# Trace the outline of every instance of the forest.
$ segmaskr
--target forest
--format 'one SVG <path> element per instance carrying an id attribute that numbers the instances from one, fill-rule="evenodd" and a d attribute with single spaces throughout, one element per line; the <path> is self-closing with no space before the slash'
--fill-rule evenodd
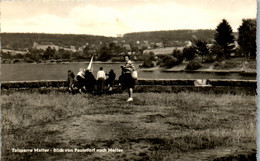
<path id="1" fill-rule="evenodd" d="M 177 30 L 161 31 L 143 32 L 130 33 L 124 34 L 123 38 L 130 40 L 138 40 L 140 41 L 147 40 L 155 42 L 162 41 L 185 41 L 190 40 L 194 38 L 201 39 L 201 40 L 210 41 L 214 39 L 214 36 L 215 30 L 205 29 L 206 30 L 200 29 L 198 30 Z"/>
<path id="2" fill-rule="evenodd" d="M 43 42 L 51 42 L 56 45 L 61 46 L 71 46 L 80 47 L 86 44 L 87 41 L 90 44 L 97 44 L 102 41 L 103 44 L 107 42 L 109 43 L 115 40 L 119 41 L 123 40 L 127 43 L 139 41 L 159 42 L 180 41 L 186 41 L 195 38 L 211 42 L 214 38 L 215 30 L 171 30 L 169 31 L 157 31 L 145 32 L 127 33 L 122 36 L 124 37 L 110 37 L 90 35 L 85 35 L 63 34 L 56 34 L 34 33 L 1 33 L 1 38 L 2 48 L 7 49 L 19 50 L 31 48 L 34 42 L 40 43 Z"/>

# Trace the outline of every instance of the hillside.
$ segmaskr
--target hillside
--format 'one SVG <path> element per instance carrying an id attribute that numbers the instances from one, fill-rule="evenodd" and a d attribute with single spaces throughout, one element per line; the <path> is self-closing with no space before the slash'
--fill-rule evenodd
<path id="1" fill-rule="evenodd" d="M 32 47 L 34 42 L 39 42 L 37 43 L 46 42 L 51 42 L 54 44 L 61 46 L 74 46 L 78 47 L 82 46 L 86 44 L 86 42 L 96 44 L 101 42 L 99 41 L 106 42 L 110 42 L 116 39 L 112 37 L 99 36 L 89 35 L 85 35 L 65 34 L 54 34 L 34 33 L 1 33 L 1 42 L 2 48 L 13 49 L 21 49 L 28 48 Z"/>
<path id="2" fill-rule="evenodd" d="M 211 30 L 207 29 L 208 30 L 204 30 L 200 29 L 202 30 L 178 30 L 160 31 L 144 32 L 128 33 L 123 36 L 125 39 L 138 40 L 148 40 L 156 42 L 161 41 L 183 41 L 190 40 L 196 37 L 196 38 L 208 41 L 209 41 L 215 38 L 214 37 L 215 30 Z"/>
<path id="3" fill-rule="evenodd" d="M 158 31 L 141 32 L 131 33 L 127 33 L 122 37 L 118 38 L 114 37 L 110 37 L 90 35 L 86 35 L 64 34 L 55 34 L 33 33 L 1 33 L 1 42 L 2 48 L 7 49 L 22 49 L 29 48 L 33 46 L 33 42 L 39 42 L 37 43 L 46 42 L 51 42 L 54 44 L 61 46 L 71 46 L 80 47 L 86 44 L 86 42 L 93 44 L 99 44 L 102 40 L 103 44 L 109 42 L 116 40 L 120 41 L 123 40 L 128 43 L 139 41 L 159 42 L 163 42 L 165 44 L 172 44 L 169 46 L 175 46 L 174 41 L 182 42 L 196 38 L 208 41 L 213 41 L 214 37 L 215 30 L 208 30 L 210 29 L 205 30 L 199 29 L 201 30 L 180 30 Z M 236 33 L 233 34 L 236 35 Z"/>

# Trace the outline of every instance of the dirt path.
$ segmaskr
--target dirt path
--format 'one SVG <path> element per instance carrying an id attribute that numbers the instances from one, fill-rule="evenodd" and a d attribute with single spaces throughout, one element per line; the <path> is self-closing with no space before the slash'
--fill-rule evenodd
<path id="1" fill-rule="evenodd" d="M 162 113 L 154 112 L 145 112 L 147 113 L 129 114 L 106 114 L 84 115 L 72 117 L 65 120 L 60 120 L 60 121 L 43 125 L 39 125 L 31 127 L 24 132 L 28 134 L 33 132 L 37 136 L 39 140 L 32 143 L 32 147 L 38 147 L 39 144 L 45 145 L 45 147 L 52 147 L 56 149 L 73 149 L 74 152 L 68 153 L 37 153 L 37 155 L 32 155 L 31 158 L 33 160 L 39 157 L 43 157 L 46 160 L 62 160 L 66 159 L 93 160 L 97 159 L 106 160 L 150 160 L 151 158 L 156 159 L 160 144 L 162 140 L 156 137 L 161 134 L 164 134 L 164 137 L 173 137 L 175 134 L 169 131 L 169 124 L 161 124 L 168 119 Z M 87 152 L 83 153 L 75 152 L 76 148 L 83 150 L 95 148 L 95 152 Z M 114 152 L 108 151 L 108 148 L 114 149 Z M 100 153 L 98 149 L 105 150 Z M 38 130 L 38 132 L 34 132 Z"/>

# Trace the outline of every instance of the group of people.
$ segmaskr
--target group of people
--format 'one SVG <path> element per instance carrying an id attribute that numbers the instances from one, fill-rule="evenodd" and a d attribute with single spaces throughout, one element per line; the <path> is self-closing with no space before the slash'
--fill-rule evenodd
<path id="1" fill-rule="evenodd" d="M 100 67 L 98 72 L 97 73 L 97 77 L 95 78 L 91 71 L 87 69 L 80 68 L 79 71 L 75 77 L 74 73 L 70 70 L 68 72 L 68 87 L 70 91 L 74 91 L 74 87 L 78 89 L 79 93 L 94 93 L 96 85 L 97 86 L 96 91 L 97 95 L 101 95 L 105 92 L 105 86 L 109 92 L 112 92 L 115 78 L 116 78 L 116 74 L 114 73 L 113 69 L 110 70 L 108 74 L 106 74 L 102 67 Z M 131 74 L 135 69 L 134 65 L 130 59 L 130 55 L 126 55 L 125 57 L 124 55 L 125 62 L 126 61 L 124 66 L 121 66 L 122 73 L 119 78 L 119 84 L 122 88 L 122 90 L 128 89 L 129 98 L 127 99 L 128 103 L 129 101 L 133 101 L 133 91 L 135 84 L 135 80 L 132 76 Z"/>

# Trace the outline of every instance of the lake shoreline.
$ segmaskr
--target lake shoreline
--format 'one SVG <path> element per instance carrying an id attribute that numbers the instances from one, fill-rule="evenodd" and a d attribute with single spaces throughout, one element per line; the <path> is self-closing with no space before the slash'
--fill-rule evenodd
<path id="1" fill-rule="evenodd" d="M 142 62 L 137 61 L 133 61 L 135 67 L 138 72 L 138 78 L 151 79 L 156 79 L 160 78 L 167 79 L 231 79 L 252 80 L 256 80 L 256 60 L 250 60 L 247 64 L 243 64 L 241 59 L 231 59 L 225 62 L 202 63 L 202 68 L 195 70 L 186 70 L 186 66 L 188 62 L 185 61 L 181 64 L 175 66 L 171 68 L 166 68 L 158 66 L 147 68 L 141 67 Z M 77 62 L 43 63 L 24 63 L 6 64 L 2 64 L 2 76 L 0 77 L 2 81 L 10 81 L 37 80 L 53 80 L 66 79 L 68 70 L 70 70 L 75 74 L 77 74 L 80 68 L 87 68 L 89 64 L 89 61 L 80 61 L 82 62 Z M 103 67 L 104 71 L 108 73 L 112 68 L 118 78 L 122 72 L 120 66 L 124 65 L 124 62 L 115 62 L 109 61 L 105 62 L 97 61 L 93 61 L 93 71 L 94 76 L 95 76 L 99 68 Z"/>
<path id="2" fill-rule="evenodd" d="M 240 69 L 232 70 L 214 69 L 206 68 L 194 70 L 186 70 L 185 68 L 176 66 L 172 68 L 168 69 L 163 67 L 157 66 L 152 67 L 148 68 L 142 67 L 139 65 L 143 62 L 138 62 L 132 61 L 135 63 L 137 63 L 137 69 L 142 71 L 145 72 L 152 72 L 156 71 L 165 72 L 179 72 L 198 73 L 238 73 L 253 74 L 257 74 L 257 71 L 255 70 L 246 70 Z M 14 63 L 17 64 L 42 64 L 46 65 L 71 64 L 89 64 L 89 61 L 82 61 L 78 62 L 59 62 L 61 63 L 55 62 L 37 63 Z M 95 64 L 122 64 L 125 62 L 114 62 L 110 61 L 104 62 L 100 61 L 96 61 L 92 63 Z M 10 64 L 12 63 L 5 63 L 1 65 Z"/>

